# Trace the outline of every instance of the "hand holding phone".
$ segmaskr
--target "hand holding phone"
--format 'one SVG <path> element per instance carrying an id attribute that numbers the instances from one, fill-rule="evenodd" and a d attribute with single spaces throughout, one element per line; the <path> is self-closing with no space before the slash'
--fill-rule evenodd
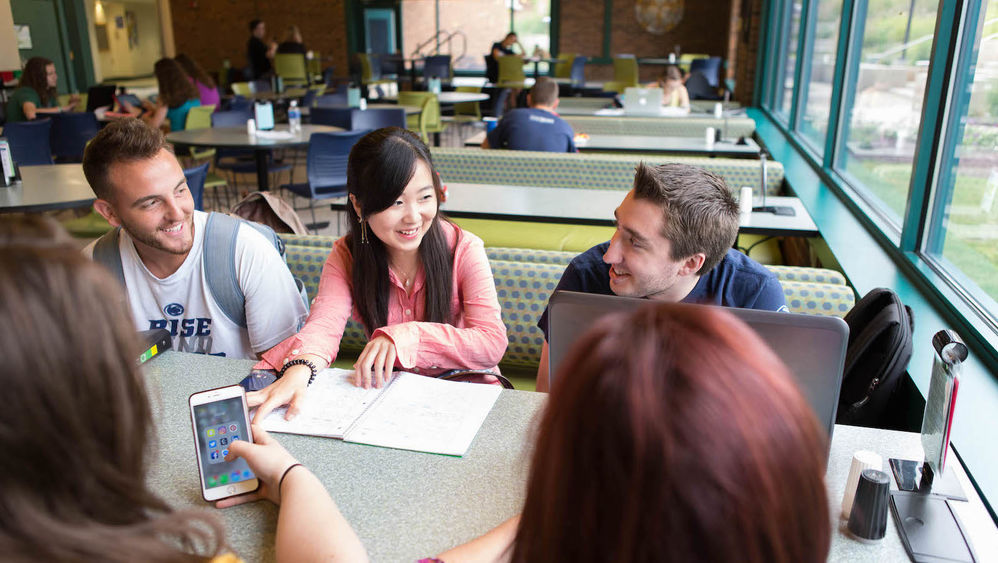
<path id="1" fill-rule="evenodd" d="M 267 499 L 276 504 L 280 504 L 281 494 L 279 487 L 281 479 L 290 467 L 298 463 L 295 458 L 268 433 L 258 425 L 254 424 L 252 428 L 256 443 L 239 442 L 233 446 L 226 460 L 234 460 L 238 458 L 242 458 L 261 482 L 259 489 L 253 494 L 226 498 L 216 503 L 217 508 L 225 508 L 261 499 Z M 304 471 L 301 467 L 294 471 Z"/>
<path id="2" fill-rule="evenodd" d="M 191 417 L 195 438 L 195 447 L 203 499 L 213 501 L 258 490 L 259 481 L 245 460 L 230 458 L 230 449 L 234 443 L 241 441 L 252 443 L 253 435 L 248 422 L 248 411 L 243 387 L 235 385 L 192 394 L 189 399 Z"/>

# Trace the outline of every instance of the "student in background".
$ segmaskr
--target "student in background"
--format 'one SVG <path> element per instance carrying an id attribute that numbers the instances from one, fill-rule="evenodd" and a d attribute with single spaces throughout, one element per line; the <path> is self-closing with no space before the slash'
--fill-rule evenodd
<path id="1" fill-rule="evenodd" d="M 675 65 L 667 65 L 656 82 L 645 85 L 649 88 L 661 88 L 663 91 L 663 106 L 668 107 L 674 107 L 689 110 L 690 106 L 689 94 L 684 85 L 684 78 L 681 69 Z"/>
<path id="2" fill-rule="evenodd" d="M 185 54 L 178 54 L 174 59 L 179 63 L 191 82 L 195 85 L 199 93 L 200 105 L 204 106 L 209 105 L 215 106 L 216 109 L 220 107 L 220 96 L 215 82 L 202 66 Z"/>
<path id="3" fill-rule="evenodd" d="M 145 383 L 135 366 L 140 346 L 120 295 L 122 290 L 104 269 L 83 257 L 77 246 L 54 221 L 37 216 L 0 221 L 0 324 L 17 327 L 0 339 L 4 391 L 0 396 L 0 447 L 7 455 L 0 456 L 0 548 L 4 561 L 202 561 L 234 563 L 240 560 L 227 551 L 223 528 L 215 517 L 202 511 L 175 511 L 151 489 L 147 476 L 154 437 L 153 415 Z M 316 477 L 299 465 L 279 479 L 296 460 L 260 428 L 257 440 L 245 457 L 262 484 L 259 494 L 281 505 L 275 544 L 279 561 L 365 561 L 364 549 Z M 86 326 L 66 321 L 85 318 Z M 189 468 L 196 475 L 194 456 Z"/>
<path id="4" fill-rule="evenodd" d="M 295 25 L 290 25 L 287 30 L 284 41 L 278 45 L 276 53 L 280 54 L 305 54 L 306 51 L 299 28 Z"/>
<path id="5" fill-rule="evenodd" d="M 125 111 L 137 116 L 152 127 L 163 128 L 167 121 L 169 130 L 174 131 L 184 130 L 187 114 L 191 107 L 201 106 L 198 90 L 176 60 L 168 58 L 164 58 L 157 61 L 154 66 L 154 73 L 156 77 L 159 91 L 157 102 L 144 101 L 142 110 L 135 108 L 126 102 L 121 102 Z"/>
<path id="6" fill-rule="evenodd" d="M 506 557 L 515 562 L 554 561 L 592 562 L 617 561 L 671 561 L 824 562 L 829 551 L 831 527 L 824 477 L 826 436 L 784 365 L 750 328 L 722 309 L 656 303 L 629 314 L 604 319 L 579 341 L 562 370 L 541 419 L 530 468 L 523 512 L 483 537 L 438 556 L 443 562 L 499 560 Z"/>
<path id="7" fill-rule="evenodd" d="M 50 60 L 43 57 L 32 57 L 26 63 L 19 81 L 17 89 L 12 92 L 6 106 L 6 121 L 11 122 L 17 122 L 31 120 L 48 114 L 73 111 L 79 103 L 80 97 L 76 94 L 72 94 L 67 105 L 61 107 L 57 105 L 57 96 L 56 89 L 58 78 L 54 63 Z"/>
<path id="8" fill-rule="evenodd" d="M 481 239 L 440 216 L 441 182 L 433 169 L 429 150 L 418 136 L 407 130 L 394 127 L 376 130 L 361 138 L 350 153 L 347 176 L 351 233 L 337 240 L 326 262 L 309 318 L 302 330 L 265 353 L 257 368 L 279 370 L 281 379 L 266 388 L 248 395 L 250 406 L 261 405 L 254 418 L 259 421 L 279 405 L 290 404 L 288 418 L 295 416 L 311 374 L 328 366 L 336 357 L 348 318 L 361 321 L 370 339 L 355 365 L 355 385 L 380 387 L 390 378 L 393 367 L 432 376 L 454 369 L 496 370 L 508 343 L 492 274 Z M 478 381 L 493 383 L 495 378 L 486 375 Z"/>
<path id="9" fill-rule="evenodd" d="M 490 131 L 481 146 L 485 148 L 556 152 L 577 152 L 572 127 L 555 112 L 559 102 L 558 94 L 559 90 L 558 84 L 549 78 L 540 77 L 527 95 L 529 108 L 517 108 L 506 112 L 496 127 Z"/>
<path id="10" fill-rule="evenodd" d="M 276 42 L 265 43 L 266 31 L 266 24 L 262 20 L 254 19 L 249 24 L 250 37 L 247 42 L 247 61 L 250 76 L 246 77 L 252 80 L 270 77 L 272 70 L 272 61 L 276 52 L 277 46 Z"/>

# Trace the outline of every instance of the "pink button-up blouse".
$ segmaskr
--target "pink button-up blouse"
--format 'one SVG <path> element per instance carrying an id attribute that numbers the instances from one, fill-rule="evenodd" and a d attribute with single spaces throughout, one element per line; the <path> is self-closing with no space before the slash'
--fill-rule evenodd
<path id="1" fill-rule="evenodd" d="M 414 283 L 411 296 L 407 294 L 401 281 L 389 269 L 390 285 L 387 326 L 378 328 L 372 336 L 385 335 L 393 341 L 397 352 L 396 368 L 433 374 L 452 369 L 494 369 L 504 354 L 508 343 L 492 274 L 481 238 L 445 221 L 440 221 L 449 245 L 454 248 L 451 307 L 453 324 L 425 322 L 425 274 L 421 269 Z M 331 362 L 335 359 L 349 316 L 359 322 L 360 318 L 352 300 L 352 256 L 344 237 L 336 241 L 322 271 L 317 295 L 313 302 L 307 322 L 299 333 L 285 340 L 263 354 L 263 359 L 255 367 L 259 369 L 280 369 L 286 361 L 304 354 L 315 354 Z"/>

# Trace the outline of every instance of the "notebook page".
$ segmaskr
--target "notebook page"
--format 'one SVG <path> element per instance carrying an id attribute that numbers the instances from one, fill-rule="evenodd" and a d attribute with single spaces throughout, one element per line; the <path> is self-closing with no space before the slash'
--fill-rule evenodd
<path id="1" fill-rule="evenodd" d="M 319 372 L 314 381 L 307 389 L 302 402 L 299 415 L 290 421 L 285 420 L 286 406 L 275 409 L 263 422 L 264 430 L 276 432 L 341 438 L 349 427 L 375 400 L 390 385 L 380 389 L 357 387 L 352 384 L 353 370 L 329 368 Z"/>
<path id="2" fill-rule="evenodd" d="M 458 456 L 464 456 L 501 392 L 500 386 L 448 381 L 402 372 L 397 374 L 391 386 L 365 414 L 349 429 L 344 437 L 346 441 L 385 447 Z"/>

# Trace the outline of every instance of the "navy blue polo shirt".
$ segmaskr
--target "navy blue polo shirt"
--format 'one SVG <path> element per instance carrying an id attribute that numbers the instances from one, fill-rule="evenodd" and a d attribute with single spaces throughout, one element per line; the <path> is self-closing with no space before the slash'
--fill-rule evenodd
<path id="1" fill-rule="evenodd" d="M 695 287 L 681 302 L 716 305 L 729 307 L 776 311 L 787 311 L 783 290 L 776 275 L 747 256 L 730 248 L 721 262 L 699 279 Z M 590 249 L 574 258 L 563 274 L 556 289 L 597 294 L 613 295 L 609 280 L 610 266 L 601 260 L 610 245 L 608 241 Z M 537 323 L 548 339 L 547 307 Z"/>
<path id="2" fill-rule="evenodd" d="M 545 110 L 533 108 L 518 108 L 507 112 L 493 130 L 488 133 L 487 137 L 490 148 L 503 149 L 554 152 L 576 152 L 573 130 L 570 125 L 554 113 Z"/>

